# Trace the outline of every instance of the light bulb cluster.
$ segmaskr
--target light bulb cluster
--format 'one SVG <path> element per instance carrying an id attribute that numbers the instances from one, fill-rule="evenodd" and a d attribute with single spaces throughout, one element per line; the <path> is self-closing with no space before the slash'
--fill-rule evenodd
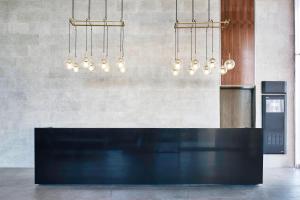
<path id="1" fill-rule="evenodd" d="M 93 71 L 95 71 L 97 66 L 94 62 L 92 57 L 87 54 L 86 54 L 83 59 L 80 66 L 77 62 L 76 59 L 72 59 L 70 56 L 66 59 L 65 64 L 65 65 L 68 70 L 72 70 L 75 72 L 79 72 L 80 69 L 86 69 L 92 72 Z M 110 65 L 107 58 L 102 58 L 104 59 L 101 59 L 98 65 L 100 69 L 107 73 L 111 71 Z M 118 59 L 117 64 L 118 69 L 121 73 L 125 73 L 126 71 L 125 63 L 123 58 L 122 57 Z"/>
<path id="2" fill-rule="evenodd" d="M 187 66 L 187 71 L 191 76 L 195 75 L 199 68 L 203 68 L 202 69 L 203 74 L 208 75 L 212 73 L 214 69 L 218 68 L 218 74 L 225 75 L 229 71 L 235 68 L 235 61 L 229 57 L 224 63 L 222 62 L 218 64 L 216 59 L 214 55 L 214 39 L 215 41 L 214 33 L 214 29 L 219 29 L 221 34 L 221 29 L 226 27 L 230 24 L 230 20 L 218 21 L 214 21 L 211 17 L 211 13 L 210 0 L 208 0 L 208 12 L 207 21 L 197 21 L 195 17 L 195 0 L 192 0 L 191 21 L 179 21 L 178 16 L 178 1 L 176 0 L 176 15 L 174 28 L 175 30 L 175 35 L 174 39 L 175 43 L 174 54 L 175 59 L 174 63 L 172 67 L 172 73 L 174 76 L 178 76 L 182 68 L 182 61 L 179 54 L 180 52 L 179 30 L 190 30 L 190 63 L 188 67 Z M 200 67 L 200 62 L 196 59 L 194 59 L 198 57 L 197 53 L 198 49 L 197 44 L 198 44 L 197 39 L 199 33 L 199 29 L 205 30 L 205 60 L 204 64 Z M 222 51 L 221 46 L 221 37 L 218 37 L 220 51 Z M 209 46 L 209 37 L 211 43 Z M 212 50 L 210 55 L 209 50 Z"/>
<path id="3" fill-rule="evenodd" d="M 119 72 L 124 73 L 126 72 L 126 69 L 124 57 L 124 40 L 125 34 L 124 29 L 125 25 L 124 20 L 123 4 L 125 3 L 121 0 L 120 20 L 116 21 L 110 20 L 108 18 L 108 2 L 109 1 L 105 0 L 104 11 L 104 20 L 97 20 L 91 18 L 91 1 L 88 1 L 88 9 L 87 18 L 84 20 L 77 20 L 74 18 L 75 14 L 75 3 L 76 2 L 72 1 L 72 16 L 69 20 L 69 24 L 68 45 L 69 55 L 65 61 L 65 67 L 69 70 L 76 72 L 83 70 L 87 70 L 92 72 L 98 69 L 102 70 L 107 73 L 111 71 L 111 66 L 109 62 L 109 31 L 113 28 L 119 28 L 120 32 L 120 52 L 119 57 L 116 62 L 116 66 Z M 103 27 L 103 35 L 102 46 L 103 50 L 102 53 L 102 57 L 98 60 L 93 57 L 93 27 Z M 77 57 L 77 27 L 85 27 L 85 53 L 81 61 Z M 71 43 L 71 27 L 74 27 L 74 56 L 72 56 Z M 90 42 L 88 36 L 89 34 L 88 28 L 90 28 Z"/>
<path id="4" fill-rule="evenodd" d="M 234 60 L 230 58 L 230 53 L 229 55 L 229 59 L 226 60 L 221 66 L 220 71 L 221 75 L 223 75 L 227 74 L 227 72 L 234 69 L 236 64 Z"/>
<path id="5" fill-rule="evenodd" d="M 216 66 L 216 60 L 215 58 L 211 58 L 205 63 L 202 69 L 202 70 L 205 75 L 209 75 Z M 195 75 L 197 71 L 198 71 L 200 66 L 199 67 L 199 62 L 197 59 L 193 59 L 190 64 L 188 68 L 188 72 L 191 76 Z M 173 67 L 172 72 L 174 76 L 178 76 L 180 74 L 182 62 L 180 59 L 175 59 L 175 61 Z"/>
<path id="6" fill-rule="evenodd" d="M 214 58 L 210 58 L 204 65 L 202 68 L 202 70 L 203 74 L 208 75 L 212 73 L 213 69 L 215 69 L 217 65 L 216 59 Z M 221 75 L 224 75 L 229 71 L 235 68 L 235 61 L 232 59 L 230 58 L 223 63 L 225 64 L 222 64 L 219 71 L 220 71 Z M 193 59 L 191 62 L 189 67 L 188 68 L 188 72 L 191 76 L 195 75 L 199 68 L 199 62 L 197 59 Z M 172 72 L 174 76 L 178 76 L 180 73 L 182 66 L 182 62 L 181 60 L 177 58 L 174 63 L 173 65 Z"/>

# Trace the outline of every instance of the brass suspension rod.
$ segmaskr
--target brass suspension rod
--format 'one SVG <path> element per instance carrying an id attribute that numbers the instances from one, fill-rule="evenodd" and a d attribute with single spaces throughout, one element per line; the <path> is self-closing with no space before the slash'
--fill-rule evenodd
<path id="1" fill-rule="evenodd" d="M 194 22 L 176 22 L 176 24 L 229 24 L 230 22 L 230 20 L 223 20 L 225 21 L 215 22 L 208 21 L 206 22 L 196 22 L 198 21 Z"/>
<path id="2" fill-rule="evenodd" d="M 224 20 L 226 21 L 214 22 L 210 21 L 204 22 L 176 22 L 174 28 L 177 29 L 182 29 L 201 28 L 205 28 L 203 29 L 210 28 L 224 28 L 230 24 L 230 20 Z"/>
<path id="3" fill-rule="evenodd" d="M 117 27 L 124 27 L 125 25 L 124 21 L 117 21 L 101 20 L 78 20 L 71 18 L 70 17 L 69 21 L 72 26 L 96 26 Z"/>
<path id="4" fill-rule="evenodd" d="M 186 26 L 176 26 L 175 29 L 192 29 L 190 28 L 196 29 L 194 28 L 201 29 L 208 29 L 209 28 L 218 29 L 222 28 L 220 29 L 227 28 L 224 26 L 212 26 L 214 27 L 210 26 L 195 26 L 197 27 L 193 26 L 188 26 L 190 27 Z"/>

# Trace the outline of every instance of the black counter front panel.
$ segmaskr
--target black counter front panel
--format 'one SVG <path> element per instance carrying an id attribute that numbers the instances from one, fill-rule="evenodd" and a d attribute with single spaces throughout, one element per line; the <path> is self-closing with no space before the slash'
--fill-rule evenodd
<path id="1" fill-rule="evenodd" d="M 262 136 L 261 129 L 108 129 L 36 128 L 35 133 L 35 184 L 42 184 L 258 184 L 262 183 L 263 156 L 262 151 Z"/>

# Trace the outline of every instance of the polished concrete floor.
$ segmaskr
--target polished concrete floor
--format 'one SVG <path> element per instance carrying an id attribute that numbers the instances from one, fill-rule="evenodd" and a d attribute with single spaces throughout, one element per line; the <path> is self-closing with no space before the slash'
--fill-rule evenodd
<path id="1" fill-rule="evenodd" d="M 34 185 L 34 176 L 33 169 L 0 169 L 0 200 L 80 200 L 143 200 L 181 200 L 185 199 L 198 200 L 267 200 L 300 200 L 300 170 L 292 169 L 266 169 L 264 172 L 264 184 L 255 186 L 234 186 L 212 185 L 190 186 L 69 186 L 44 186 Z"/>

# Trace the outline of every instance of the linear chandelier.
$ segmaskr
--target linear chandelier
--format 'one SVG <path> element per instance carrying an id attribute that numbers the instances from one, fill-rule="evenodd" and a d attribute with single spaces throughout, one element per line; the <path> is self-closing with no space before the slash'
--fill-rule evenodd
<path id="1" fill-rule="evenodd" d="M 196 21 L 195 16 L 195 2 L 196 1 L 192 0 L 192 17 L 191 21 L 187 22 L 179 22 L 178 17 L 178 0 L 176 0 L 176 21 L 174 26 L 175 32 L 175 60 L 174 64 L 172 68 L 172 72 L 174 76 L 178 76 L 181 69 L 182 61 L 179 57 L 179 29 L 186 29 L 190 30 L 191 35 L 190 36 L 191 45 L 190 43 L 191 50 L 190 55 L 190 66 L 188 67 L 188 71 L 191 76 L 195 74 L 199 68 L 199 62 L 196 57 L 197 57 L 197 29 L 205 29 L 206 49 L 206 59 L 204 65 L 202 69 L 204 74 L 207 75 L 211 74 L 212 70 L 216 68 L 217 62 L 216 58 L 214 56 L 214 29 L 220 29 L 225 28 L 230 24 L 230 20 L 220 21 L 216 21 L 211 19 L 211 15 L 210 0 L 208 0 L 208 16 L 207 21 L 202 22 Z M 225 75 L 228 71 L 234 69 L 235 65 L 235 61 L 231 58 L 229 52 L 229 58 L 225 62 L 221 61 L 221 65 L 220 70 L 221 75 Z M 210 57 L 208 57 L 208 34 L 211 34 L 211 53 Z M 219 37 L 219 44 L 221 40 Z"/>
<path id="2" fill-rule="evenodd" d="M 108 5 L 107 0 L 105 0 L 105 14 L 103 20 L 91 20 L 91 0 L 88 0 L 88 9 L 87 18 L 84 20 L 79 20 L 75 19 L 75 15 L 74 11 L 75 5 L 74 0 L 72 0 L 72 16 L 69 20 L 69 54 L 67 59 L 65 62 L 66 68 L 75 72 L 77 72 L 82 68 L 87 69 L 90 71 L 95 71 L 97 64 L 95 64 L 93 56 L 93 27 L 103 27 L 103 40 L 102 46 L 103 50 L 98 65 L 104 72 L 110 72 L 109 57 L 109 29 L 119 27 L 120 29 L 120 55 L 117 61 L 117 65 L 121 73 L 127 72 L 126 71 L 124 57 L 124 29 L 125 25 L 123 17 L 123 0 L 121 0 L 121 6 L 120 21 L 114 21 L 108 20 Z M 77 51 L 77 27 L 85 27 L 85 54 L 80 64 L 78 64 Z M 74 37 L 74 58 L 71 54 L 71 26 L 74 27 L 75 36 Z M 88 52 L 88 28 L 90 28 L 90 52 Z"/>

